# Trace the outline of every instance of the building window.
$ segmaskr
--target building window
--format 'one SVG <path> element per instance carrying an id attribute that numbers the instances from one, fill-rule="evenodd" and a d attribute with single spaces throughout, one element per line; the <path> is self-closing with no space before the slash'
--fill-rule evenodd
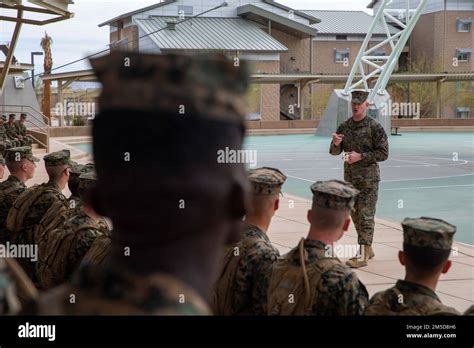
<path id="1" fill-rule="evenodd" d="M 460 32 L 467 33 L 465 32 L 470 32 L 471 26 L 473 21 L 471 20 L 473 19 L 458 19 L 457 22 L 457 31 Z"/>
<path id="2" fill-rule="evenodd" d="M 335 62 L 338 63 L 342 63 L 349 62 L 349 49 L 335 49 Z"/>
<path id="3" fill-rule="evenodd" d="M 387 56 L 387 50 L 384 48 L 380 48 L 376 50 L 370 55 L 379 57 L 382 56 Z M 378 63 L 387 62 L 387 60 L 382 59 L 378 59 L 376 60 L 371 60 L 374 62 Z"/>
<path id="4" fill-rule="evenodd" d="M 336 40 L 343 40 L 347 41 L 347 35 L 336 35 Z"/>
<path id="5" fill-rule="evenodd" d="M 469 62 L 472 49 L 466 48 L 464 49 L 457 49 L 456 52 L 456 57 L 458 60 L 458 62 Z"/>
<path id="6" fill-rule="evenodd" d="M 457 108 L 456 117 L 459 118 L 463 118 L 461 119 L 469 118 L 470 116 L 470 109 L 466 107 L 459 107 Z"/>

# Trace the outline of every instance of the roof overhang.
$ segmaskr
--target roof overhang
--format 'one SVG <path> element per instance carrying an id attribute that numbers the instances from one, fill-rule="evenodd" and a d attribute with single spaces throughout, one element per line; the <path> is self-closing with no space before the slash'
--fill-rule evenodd
<path id="1" fill-rule="evenodd" d="M 21 64 L 14 64 L 10 65 L 9 73 L 7 74 L 12 75 L 20 75 L 27 71 L 33 70 L 35 65 L 29 64 L 19 63 Z M 5 62 L 1 61 L 3 62 L 0 62 L 0 72 L 2 71 L 5 65 Z"/>
<path id="2" fill-rule="evenodd" d="M 41 79 L 44 81 L 55 81 L 64 80 L 85 81 L 89 81 L 94 82 L 99 81 L 95 75 L 93 70 L 81 70 L 79 71 L 75 71 L 59 73 L 41 75 Z"/>
<path id="3" fill-rule="evenodd" d="M 249 4 L 237 8 L 237 14 L 242 17 L 267 26 L 269 20 L 272 22 L 272 28 L 276 29 L 300 38 L 306 38 L 315 37 L 318 33 L 317 29 L 311 27 L 285 17 L 279 15 L 256 6 Z"/>
<path id="4" fill-rule="evenodd" d="M 347 81 L 349 75 L 324 75 L 302 74 L 252 74 L 252 83 L 269 84 L 296 84 L 300 83 L 304 84 L 311 83 L 321 83 L 332 84 L 343 83 Z M 439 74 L 393 74 L 390 80 L 390 83 L 425 82 L 433 82 L 474 81 L 474 73 L 443 73 Z M 361 76 L 356 76 L 356 78 L 361 78 Z"/>
<path id="5" fill-rule="evenodd" d="M 102 27 L 106 25 L 112 25 L 116 22 L 122 20 L 123 20 L 136 14 L 137 14 L 157 8 L 165 6 L 169 4 L 177 2 L 177 0 L 168 0 L 143 8 L 123 14 L 119 16 L 118 16 L 99 24 L 98 27 Z"/>
<path id="6" fill-rule="evenodd" d="M 311 74 L 251 74 L 251 82 L 261 84 L 276 84 L 319 83 L 333 84 L 338 83 L 342 83 L 347 81 L 348 75 L 333 75 Z M 393 74 L 390 80 L 391 83 L 397 82 L 401 83 L 412 82 L 433 82 L 474 81 L 474 72 L 468 73 L 451 73 L 429 74 Z M 41 75 L 42 80 L 52 81 L 74 79 L 77 81 L 99 81 L 92 70 L 83 70 L 79 71 Z"/>
<path id="7" fill-rule="evenodd" d="M 279 3 L 275 2 L 272 0 L 263 0 L 264 3 L 269 4 L 275 7 L 277 7 L 286 11 L 289 13 L 292 11 L 294 14 L 299 16 L 308 20 L 310 25 L 319 23 L 322 21 L 321 20 L 317 18 L 302 11 L 296 10 L 294 10 L 294 9 Z"/>

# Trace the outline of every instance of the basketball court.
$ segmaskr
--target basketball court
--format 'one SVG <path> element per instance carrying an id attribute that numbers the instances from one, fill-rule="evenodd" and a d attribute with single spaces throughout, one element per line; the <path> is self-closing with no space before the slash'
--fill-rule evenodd
<path id="1" fill-rule="evenodd" d="M 447 220 L 458 227 L 456 241 L 474 245 L 474 224 L 472 216 L 474 209 L 474 132 L 440 133 L 410 133 L 389 137 L 390 147 L 389 160 L 380 163 L 381 171 L 381 184 L 376 217 L 399 222 L 406 217 L 430 216 Z M 310 135 L 283 135 L 279 136 L 249 136 L 246 140 L 246 149 L 257 151 L 257 167 L 267 166 L 278 168 L 289 177 L 283 190 L 290 194 L 305 198 L 311 198 L 310 185 L 317 180 L 343 179 L 343 163 L 342 156 L 333 156 L 328 153 L 331 138 Z"/>

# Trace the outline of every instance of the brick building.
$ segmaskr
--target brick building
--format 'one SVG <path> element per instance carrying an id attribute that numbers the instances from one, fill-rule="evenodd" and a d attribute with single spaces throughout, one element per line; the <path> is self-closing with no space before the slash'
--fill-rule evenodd
<path id="1" fill-rule="evenodd" d="M 318 23 L 318 19 L 310 15 L 268 0 L 243 0 L 207 13 L 203 13 L 221 4 L 221 1 L 211 0 L 168 0 L 163 2 L 119 16 L 99 25 L 100 26 L 110 25 L 110 43 L 113 48 L 124 47 L 135 51 L 155 53 L 191 52 L 198 53 L 220 52 L 250 62 L 254 73 L 282 74 L 287 73 L 311 73 L 311 38 L 316 37 L 317 31 L 312 25 Z M 286 107 L 279 104 L 290 101 L 284 96 L 288 94 L 279 84 L 261 85 L 253 91 L 257 96 L 257 106 L 254 112 L 265 121 L 280 120 L 280 109 Z M 178 21 L 202 13 L 202 15 L 180 24 L 174 24 Z"/>
<path id="2" fill-rule="evenodd" d="M 113 49 L 125 49 L 142 52 L 157 53 L 189 52 L 196 53 L 220 52 L 250 62 L 253 73 L 268 74 L 309 75 L 314 74 L 349 74 L 358 52 L 373 20 L 373 16 L 361 11 L 336 11 L 296 10 L 269 0 L 239 0 L 227 6 L 208 11 L 222 4 L 220 0 L 168 0 L 118 16 L 99 25 L 110 27 L 110 44 Z M 444 0 L 430 0 L 425 12 L 415 30 L 410 45 L 406 47 L 400 59 L 401 66 L 407 64 L 409 58 L 418 59 L 424 51 L 431 57 L 443 57 L 444 71 L 463 71 L 472 70 L 471 50 L 473 45 L 472 24 L 472 0 L 446 0 L 446 9 L 441 14 L 435 3 Z M 267 121 L 276 121 L 283 119 L 317 118 L 322 112 L 334 85 L 312 84 L 299 90 L 295 82 L 289 83 L 252 85 L 249 95 L 249 118 Z M 474 116 L 471 110 L 460 104 L 447 106 L 443 113 L 445 117 L 465 117 Z M 369 46 L 374 46 L 386 38 L 384 29 L 380 24 L 376 29 Z M 391 54 L 390 45 L 378 49 L 374 54 L 383 56 Z M 439 23 L 443 23 L 450 37 L 440 37 Z M 376 10 L 381 2 L 373 0 L 368 7 Z M 448 66 L 454 56 L 458 58 L 458 67 Z M 176 22 L 199 14 L 196 18 L 176 25 Z M 389 25 L 390 33 L 395 33 L 398 29 Z M 461 91 L 466 86 L 459 84 L 455 87 Z M 400 6 L 400 0 L 394 0 L 394 7 Z M 412 0 L 413 6 L 420 0 Z M 303 102 L 299 105 L 299 94 Z M 449 30 L 454 25 L 455 31 Z M 432 29 L 435 21 L 436 29 Z"/>
<path id="3" fill-rule="evenodd" d="M 413 65 L 426 58 L 433 63 L 432 69 L 444 72 L 474 72 L 474 58 L 472 53 L 474 46 L 474 30 L 473 26 L 474 14 L 474 0 L 429 0 L 426 5 L 409 41 L 410 57 Z M 456 117 L 461 118 L 474 117 L 474 108 L 462 104 L 464 94 L 474 92 L 474 83 L 470 86 L 465 83 L 453 83 L 456 94 L 454 104 L 444 108 L 443 117 L 451 118 Z M 405 8 L 406 0 L 393 0 L 389 8 L 401 9 Z M 377 11 L 381 3 L 381 0 L 374 0 L 367 6 Z M 420 0 L 411 0 L 411 8 L 418 6 Z"/>

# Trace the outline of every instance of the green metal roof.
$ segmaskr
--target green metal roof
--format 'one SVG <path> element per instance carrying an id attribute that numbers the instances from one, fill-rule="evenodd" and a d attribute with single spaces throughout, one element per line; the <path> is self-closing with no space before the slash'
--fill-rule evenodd
<path id="1" fill-rule="evenodd" d="M 136 19 L 135 21 L 140 28 L 147 34 L 151 34 L 150 37 L 157 46 L 163 50 L 213 50 L 267 52 L 285 52 L 289 50 L 286 47 L 255 24 L 240 18 L 231 18 L 199 17 L 188 20 L 182 23 L 177 23 L 174 30 L 166 29 L 156 32 L 161 29 L 167 27 L 167 22 L 174 20 L 178 22 L 178 17 L 170 17 L 160 16 L 147 19 Z"/>

